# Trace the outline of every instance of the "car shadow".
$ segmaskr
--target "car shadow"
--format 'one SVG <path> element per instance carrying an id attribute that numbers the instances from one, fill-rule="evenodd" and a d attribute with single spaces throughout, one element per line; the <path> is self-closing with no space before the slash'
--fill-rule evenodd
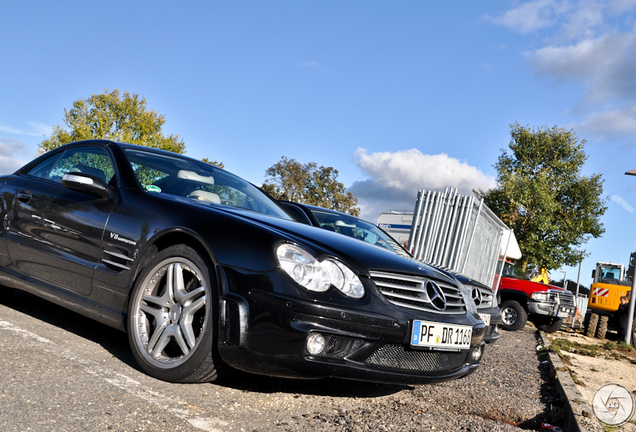
<path id="1" fill-rule="evenodd" d="M 125 333 L 62 307 L 56 304 L 24 291 L 0 286 L 0 304 L 74 334 L 80 337 L 94 342 L 131 367 L 138 368 L 130 350 Z"/>
<path id="2" fill-rule="evenodd" d="M 253 374 L 237 370 L 231 370 L 224 378 L 215 384 L 237 390 L 261 393 L 291 393 L 303 395 L 324 396 L 339 398 L 370 398 L 391 395 L 406 390 L 413 389 L 413 386 L 384 384 L 362 381 L 358 381 L 333 378 L 328 378 L 312 380 L 282 378 Z"/>
<path id="3" fill-rule="evenodd" d="M 144 373 L 139 367 L 130 350 L 125 333 L 71 311 L 27 292 L 0 286 L 0 304 L 19 312 L 98 344 L 119 360 L 139 372 Z M 258 375 L 232 369 L 219 381 L 209 384 L 194 384 L 198 385 L 215 385 L 237 390 L 267 394 L 276 393 L 289 393 L 307 395 L 338 397 L 376 397 L 390 395 L 413 387 L 399 385 L 381 384 L 332 378 L 315 380 L 302 380 Z"/>
<path id="4" fill-rule="evenodd" d="M 548 352 L 543 350 L 538 350 L 536 355 L 539 362 L 537 367 L 540 372 L 540 376 L 542 383 L 540 389 L 540 400 L 545 406 L 544 411 L 533 418 L 528 419 L 518 425 L 521 429 L 531 429 L 540 430 L 544 422 L 553 425 L 563 425 L 564 419 L 565 405 L 569 402 L 562 397 L 557 388 L 558 386 L 555 372 L 552 368 Z M 538 345 L 542 344 L 542 339 L 537 329 L 535 336 Z"/>

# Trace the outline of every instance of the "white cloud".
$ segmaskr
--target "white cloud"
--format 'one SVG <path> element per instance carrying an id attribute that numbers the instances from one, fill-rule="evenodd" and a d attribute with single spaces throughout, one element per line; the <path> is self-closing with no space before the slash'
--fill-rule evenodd
<path id="1" fill-rule="evenodd" d="M 31 130 L 25 130 L 12 127 L 13 126 L 0 125 L 0 132 L 3 132 L 17 135 L 34 136 L 45 136 L 50 135 L 52 131 L 52 127 L 40 123 L 32 122 L 28 122 L 27 124 Z"/>
<path id="2" fill-rule="evenodd" d="M 612 13 L 619 14 L 630 11 L 631 10 L 636 9 L 636 0 L 614 0 L 609 2 L 609 8 Z"/>
<path id="3" fill-rule="evenodd" d="M 606 73 L 607 69 L 606 63 L 613 60 L 622 49 L 614 42 L 612 37 L 606 35 L 596 39 L 586 39 L 572 45 L 562 46 L 549 46 L 526 52 L 525 56 L 539 74 L 552 75 L 558 79 L 569 80 L 587 80 Z"/>
<path id="4" fill-rule="evenodd" d="M 636 104 L 628 107 L 612 110 L 597 112 L 591 114 L 581 122 L 579 127 L 581 131 L 589 133 L 594 135 L 600 139 L 611 139 L 623 136 L 632 136 L 636 134 Z"/>
<path id="5" fill-rule="evenodd" d="M 618 204 L 624 209 L 630 213 L 634 213 L 634 208 L 629 205 L 623 198 L 617 195 L 612 195 L 610 199 L 614 202 Z"/>
<path id="6" fill-rule="evenodd" d="M 382 152 L 367 154 L 366 149 L 358 148 L 354 156 L 355 164 L 371 179 L 355 182 L 349 189 L 359 200 L 359 204 L 362 210 L 362 217 L 371 221 L 377 220 L 379 213 L 389 210 L 413 210 L 419 189 L 442 190 L 447 187 L 456 187 L 461 194 L 471 194 L 473 189 L 490 189 L 496 185 L 495 179 L 485 174 L 478 169 L 445 154 L 431 155 L 424 154 L 416 149 L 393 152 Z"/>
<path id="7" fill-rule="evenodd" d="M 574 112 L 580 119 L 577 126 L 600 138 L 620 139 L 634 134 L 636 98 L 636 31 L 633 13 L 636 9 L 636 0 L 529 0 L 489 20 L 499 25 L 524 33 L 542 30 L 540 35 L 544 45 L 524 53 L 529 64 L 539 76 L 550 78 L 559 83 L 582 85 L 584 92 Z"/>
<path id="8" fill-rule="evenodd" d="M 314 61 L 307 61 L 309 62 L 305 62 L 299 63 L 298 67 L 303 68 L 321 68 L 320 64 L 318 62 Z"/>
<path id="9" fill-rule="evenodd" d="M 547 46 L 524 54 L 538 74 L 552 77 L 561 82 L 581 82 L 586 87 L 586 99 L 593 104 L 600 104 L 610 102 L 629 100 L 636 100 L 636 49 L 636 30 L 628 33 L 608 34 L 592 39 L 584 39 L 575 44 L 564 46 Z"/>
<path id="10" fill-rule="evenodd" d="M 27 122 L 27 125 L 31 127 L 31 132 L 32 136 L 47 136 L 51 135 L 53 129 L 52 126 L 43 124 L 42 123 L 32 122 Z"/>
<path id="11" fill-rule="evenodd" d="M 27 145 L 19 141 L 0 137 L 0 174 L 9 174 L 15 172 L 16 170 L 24 165 L 35 156 L 30 154 Z"/>
<path id="12" fill-rule="evenodd" d="M 521 33 L 526 33 L 554 25 L 558 14 L 564 9 L 568 8 L 567 2 L 556 1 L 552 0 L 532 0 L 507 11 L 499 16 L 493 17 L 486 17 L 496 24 L 500 25 Z"/>
<path id="13" fill-rule="evenodd" d="M 13 134 L 23 135 L 25 134 L 21 131 L 17 129 L 7 126 L 0 125 L 0 132 L 10 133 Z"/>
<path id="14" fill-rule="evenodd" d="M 549 46 L 526 53 L 526 57 L 539 75 L 549 76 L 560 82 L 577 82 L 583 85 L 585 92 L 575 112 L 584 117 L 579 123 L 580 128 L 600 139 L 628 137 L 636 133 L 636 48 L 636 29 L 627 33 L 608 34 L 592 39 L 585 39 L 569 46 Z"/>

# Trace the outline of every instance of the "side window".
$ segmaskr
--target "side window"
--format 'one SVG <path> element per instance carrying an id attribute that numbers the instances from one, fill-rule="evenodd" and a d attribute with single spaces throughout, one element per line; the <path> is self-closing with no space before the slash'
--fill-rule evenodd
<path id="1" fill-rule="evenodd" d="M 108 184 L 114 176 L 114 169 L 110 158 L 104 149 L 93 147 L 86 147 L 82 148 L 76 148 L 65 151 L 54 163 L 44 178 L 60 183 L 64 175 L 70 172 L 80 172 L 94 176 Z M 39 165 L 34 168 L 35 171 Z"/>
<path id="2" fill-rule="evenodd" d="M 51 167 L 56 161 L 60 157 L 60 153 L 56 155 L 48 158 L 41 162 L 30 170 L 27 174 L 31 175 L 36 177 L 45 178 L 49 172 Z"/>
<path id="3" fill-rule="evenodd" d="M 161 189 L 154 184 L 157 182 L 169 176 L 169 174 L 154 168 L 151 168 L 138 163 L 131 163 L 134 173 L 138 181 L 144 190 L 148 190 L 152 192 L 156 192 Z"/>

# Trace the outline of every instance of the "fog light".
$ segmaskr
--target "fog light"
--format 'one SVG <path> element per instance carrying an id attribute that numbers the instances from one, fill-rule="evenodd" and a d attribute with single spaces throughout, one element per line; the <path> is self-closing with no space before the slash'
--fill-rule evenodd
<path id="1" fill-rule="evenodd" d="M 318 333 L 312 333 L 308 338 L 306 344 L 307 351 L 312 355 L 318 355 L 324 351 L 326 343 L 326 340 L 324 336 Z"/>
<path id="2" fill-rule="evenodd" d="M 482 346 L 477 346 L 470 351 L 469 357 L 470 361 L 475 363 L 477 362 L 481 359 L 483 352 Z"/>

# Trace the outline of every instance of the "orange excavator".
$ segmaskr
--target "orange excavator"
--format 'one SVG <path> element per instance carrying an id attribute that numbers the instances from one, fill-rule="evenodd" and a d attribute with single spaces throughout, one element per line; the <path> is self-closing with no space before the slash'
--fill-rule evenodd
<path id="1" fill-rule="evenodd" d="M 604 339 L 608 330 L 618 328 L 618 323 L 614 322 L 613 317 L 619 306 L 621 296 L 627 296 L 627 293 L 631 292 L 631 280 L 625 277 L 625 268 L 623 264 L 610 263 L 606 262 L 598 262 L 595 269 L 592 274 L 593 282 L 590 288 L 590 300 L 588 304 L 588 312 L 586 316 L 585 332 L 586 336 Z M 633 262 L 634 258 L 633 253 L 630 261 Z M 630 270 L 634 267 L 630 263 Z"/>

